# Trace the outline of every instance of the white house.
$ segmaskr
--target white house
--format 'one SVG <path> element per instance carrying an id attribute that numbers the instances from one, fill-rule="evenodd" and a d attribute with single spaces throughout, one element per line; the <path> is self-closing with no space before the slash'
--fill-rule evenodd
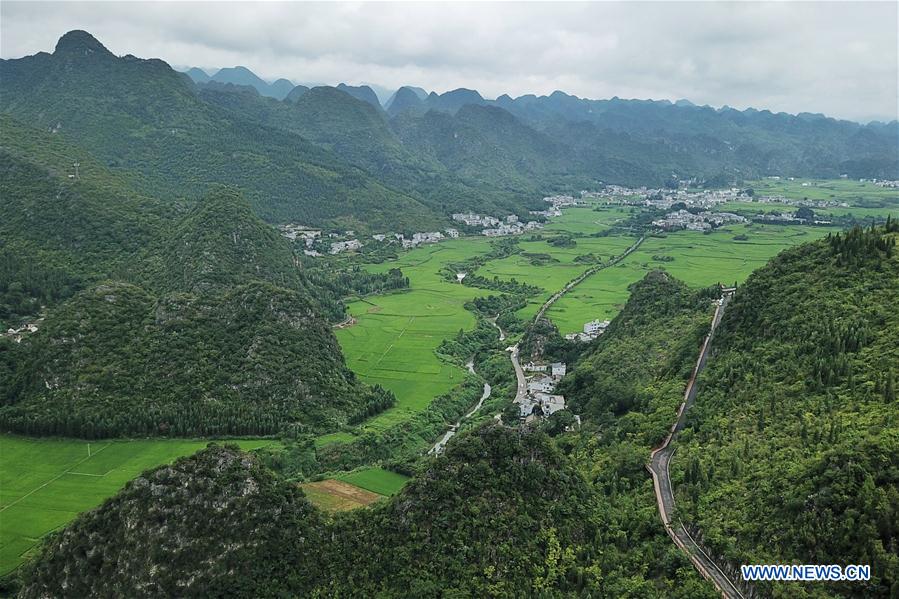
<path id="1" fill-rule="evenodd" d="M 528 392 L 540 392 L 549 393 L 554 389 L 555 385 L 553 379 L 544 375 L 545 376 L 540 376 L 528 382 L 527 387 Z"/>
<path id="2" fill-rule="evenodd" d="M 544 372 L 547 370 L 547 366 L 542 364 L 536 364 L 532 362 L 528 362 L 522 366 L 522 370 L 529 372 Z"/>
<path id="3" fill-rule="evenodd" d="M 589 322 L 585 323 L 583 327 L 583 333 L 590 335 L 598 335 L 605 331 L 611 322 L 607 320 L 601 321 L 597 319 Z"/>
<path id="4" fill-rule="evenodd" d="M 558 377 L 560 378 L 566 375 L 567 369 L 566 364 L 560 362 L 551 364 L 551 373 L 553 377 Z"/>
<path id="5" fill-rule="evenodd" d="M 565 400 L 563 395 L 555 395 L 547 393 L 536 393 L 535 398 L 542 409 L 544 415 L 548 416 L 560 410 L 565 409 Z"/>

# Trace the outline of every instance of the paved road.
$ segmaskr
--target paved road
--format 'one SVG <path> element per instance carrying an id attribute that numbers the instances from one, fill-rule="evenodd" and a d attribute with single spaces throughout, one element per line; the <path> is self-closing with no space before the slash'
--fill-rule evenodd
<path id="1" fill-rule="evenodd" d="M 685 391 L 684 400 L 679 409 L 677 418 L 663 444 L 652 452 L 648 467 L 653 479 L 658 508 L 666 530 L 676 545 L 687 554 L 691 561 L 703 576 L 712 582 L 726 599 L 744 599 L 744 594 L 707 554 L 680 523 L 673 523 L 671 518 L 675 510 L 674 493 L 669 474 L 669 465 L 676 448 L 671 445 L 684 426 L 687 412 L 694 402 L 697 388 L 696 379 L 705 366 L 713 337 L 730 297 L 730 293 L 725 293 L 720 304 L 716 309 L 710 331 L 705 340 L 699 357 Z"/>
<path id="2" fill-rule="evenodd" d="M 588 277 L 605 268 L 615 265 L 635 250 L 646 238 L 641 236 L 636 242 L 629 247 L 626 251 L 609 262 L 592 267 L 568 283 L 545 302 L 534 318 L 534 322 L 538 321 L 549 307 L 568 292 Z M 517 344 L 507 349 L 511 352 L 510 358 L 516 373 L 517 381 L 517 389 L 514 402 L 519 403 L 525 398 L 527 391 L 527 382 L 519 361 L 519 348 Z M 505 338 L 500 328 L 501 339 Z M 493 324 L 499 328 L 496 324 L 494 319 Z"/>
<path id="3" fill-rule="evenodd" d="M 441 439 L 429 450 L 428 454 L 440 454 L 449 440 L 455 435 L 463 420 L 467 419 L 474 415 L 482 406 L 485 400 L 490 397 L 492 390 L 490 385 L 485 381 L 482 395 L 479 400 L 471 410 L 467 413 L 458 421 L 450 427 Z M 466 365 L 471 374 L 476 374 L 474 367 L 473 361 L 469 361 Z"/>
<path id="4" fill-rule="evenodd" d="M 542 318 L 545 312 L 550 306 L 585 279 L 599 271 L 617 264 L 640 246 L 646 237 L 642 236 L 624 252 L 607 263 L 593 266 L 571 281 L 547 300 L 541 307 L 534 319 L 535 322 Z"/>

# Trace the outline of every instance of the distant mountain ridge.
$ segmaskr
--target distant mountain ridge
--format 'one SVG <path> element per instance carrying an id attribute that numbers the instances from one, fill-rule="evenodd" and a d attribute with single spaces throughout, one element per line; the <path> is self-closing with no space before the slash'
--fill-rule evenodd
<path id="1" fill-rule="evenodd" d="M 282 78 L 271 83 L 267 82 L 245 67 L 241 66 L 222 68 L 210 77 L 206 72 L 195 67 L 184 72 L 196 83 L 207 83 L 211 81 L 224 84 L 231 84 L 252 87 L 258 91 L 260 95 L 282 100 L 287 96 L 294 87 L 292 81 Z"/>
<path id="2" fill-rule="evenodd" d="M 0 109 L 25 125 L 58 132 L 133 180 L 142 193 L 197 197 L 217 182 L 241 187 L 257 213 L 270 222 L 292 222 L 357 230 L 433 230 L 448 225 L 448 214 L 465 210 L 522 216 L 539 205 L 542 195 L 596 188 L 605 183 L 658 186 L 683 178 L 720 187 L 771 174 L 787 176 L 894 178 L 899 170 L 899 124 L 862 125 L 809 114 L 794 116 L 755 110 L 714 109 L 679 103 L 633 100 L 587 100 L 557 91 L 547 96 L 500 97 L 490 101 L 474 90 L 460 89 L 440 94 L 403 86 L 382 109 L 372 88 L 365 86 L 322 86 L 308 99 L 311 89 L 281 81 L 278 93 L 246 68 L 226 69 L 200 84 L 161 61 L 114 56 L 87 32 L 71 32 L 62 37 L 56 52 L 0 62 Z"/>

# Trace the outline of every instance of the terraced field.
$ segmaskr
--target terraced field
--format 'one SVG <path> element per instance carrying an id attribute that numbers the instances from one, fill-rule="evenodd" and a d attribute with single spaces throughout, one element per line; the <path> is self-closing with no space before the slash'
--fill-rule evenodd
<path id="1" fill-rule="evenodd" d="M 21 564 L 46 534 L 66 524 L 81 512 L 95 508 L 143 471 L 193 453 L 205 447 L 211 440 L 123 440 L 91 442 L 77 440 L 37 439 L 0 435 L 0 576 Z M 237 442 L 243 449 L 252 449 L 271 444 L 271 440 L 243 440 Z"/>

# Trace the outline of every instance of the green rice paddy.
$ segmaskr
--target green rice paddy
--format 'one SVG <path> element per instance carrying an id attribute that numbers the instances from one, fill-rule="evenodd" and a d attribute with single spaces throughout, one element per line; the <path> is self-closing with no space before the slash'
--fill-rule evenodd
<path id="1" fill-rule="evenodd" d="M 620 311 L 628 297 L 628 286 L 644 277 L 650 270 L 663 269 L 691 286 L 700 287 L 712 285 L 719 282 L 726 285 L 744 281 L 749 274 L 785 248 L 825 236 L 830 229 L 809 227 L 769 225 L 740 225 L 726 227 L 709 234 L 687 231 L 671 232 L 665 237 L 648 237 L 637 250 L 616 266 L 602 270 L 588 278 L 554 304 L 547 313 L 563 334 L 581 330 L 584 323 L 595 318 L 611 319 Z M 746 241 L 734 240 L 738 235 L 746 235 Z M 669 256 L 671 261 L 657 260 Z"/>
<path id="2" fill-rule="evenodd" d="M 365 468 L 344 474 L 338 475 L 337 479 L 354 485 L 361 488 L 380 495 L 389 496 L 393 495 L 400 491 L 408 481 L 409 477 L 393 472 L 379 468 Z"/>
<path id="3" fill-rule="evenodd" d="M 0 434 L 0 575 L 6 574 L 24 561 L 36 548 L 42 537 L 72 520 L 81 512 L 95 508 L 143 471 L 193 453 L 205 447 L 211 440 L 123 440 L 92 442 L 78 440 L 34 439 Z M 253 449 L 270 444 L 271 440 L 236 441 L 243 449 Z"/>
<path id="4" fill-rule="evenodd" d="M 447 392 L 464 380 L 465 373 L 462 368 L 439 360 L 434 351 L 443 340 L 463 329 L 472 329 L 475 324 L 475 317 L 463 307 L 465 302 L 486 292 L 444 280 L 438 272 L 443 264 L 460 261 L 490 250 L 487 238 L 453 240 L 416 249 L 402 255 L 398 260 L 369 267 L 373 272 L 399 267 L 410 280 L 410 290 L 406 292 L 372 297 L 350 303 L 348 309 L 357 320 L 355 325 L 337 331 L 337 337 L 346 356 L 348 365 L 367 383 L 380 385 L 394 392 L 397 398 L 396 405 L 366 422 L 365 428 L 378 430 L 402 421 L 410 415 L 426 408 L 434 397 Z M 346 432 L 319 438 L 318 444 L 348 440 Z"/>

